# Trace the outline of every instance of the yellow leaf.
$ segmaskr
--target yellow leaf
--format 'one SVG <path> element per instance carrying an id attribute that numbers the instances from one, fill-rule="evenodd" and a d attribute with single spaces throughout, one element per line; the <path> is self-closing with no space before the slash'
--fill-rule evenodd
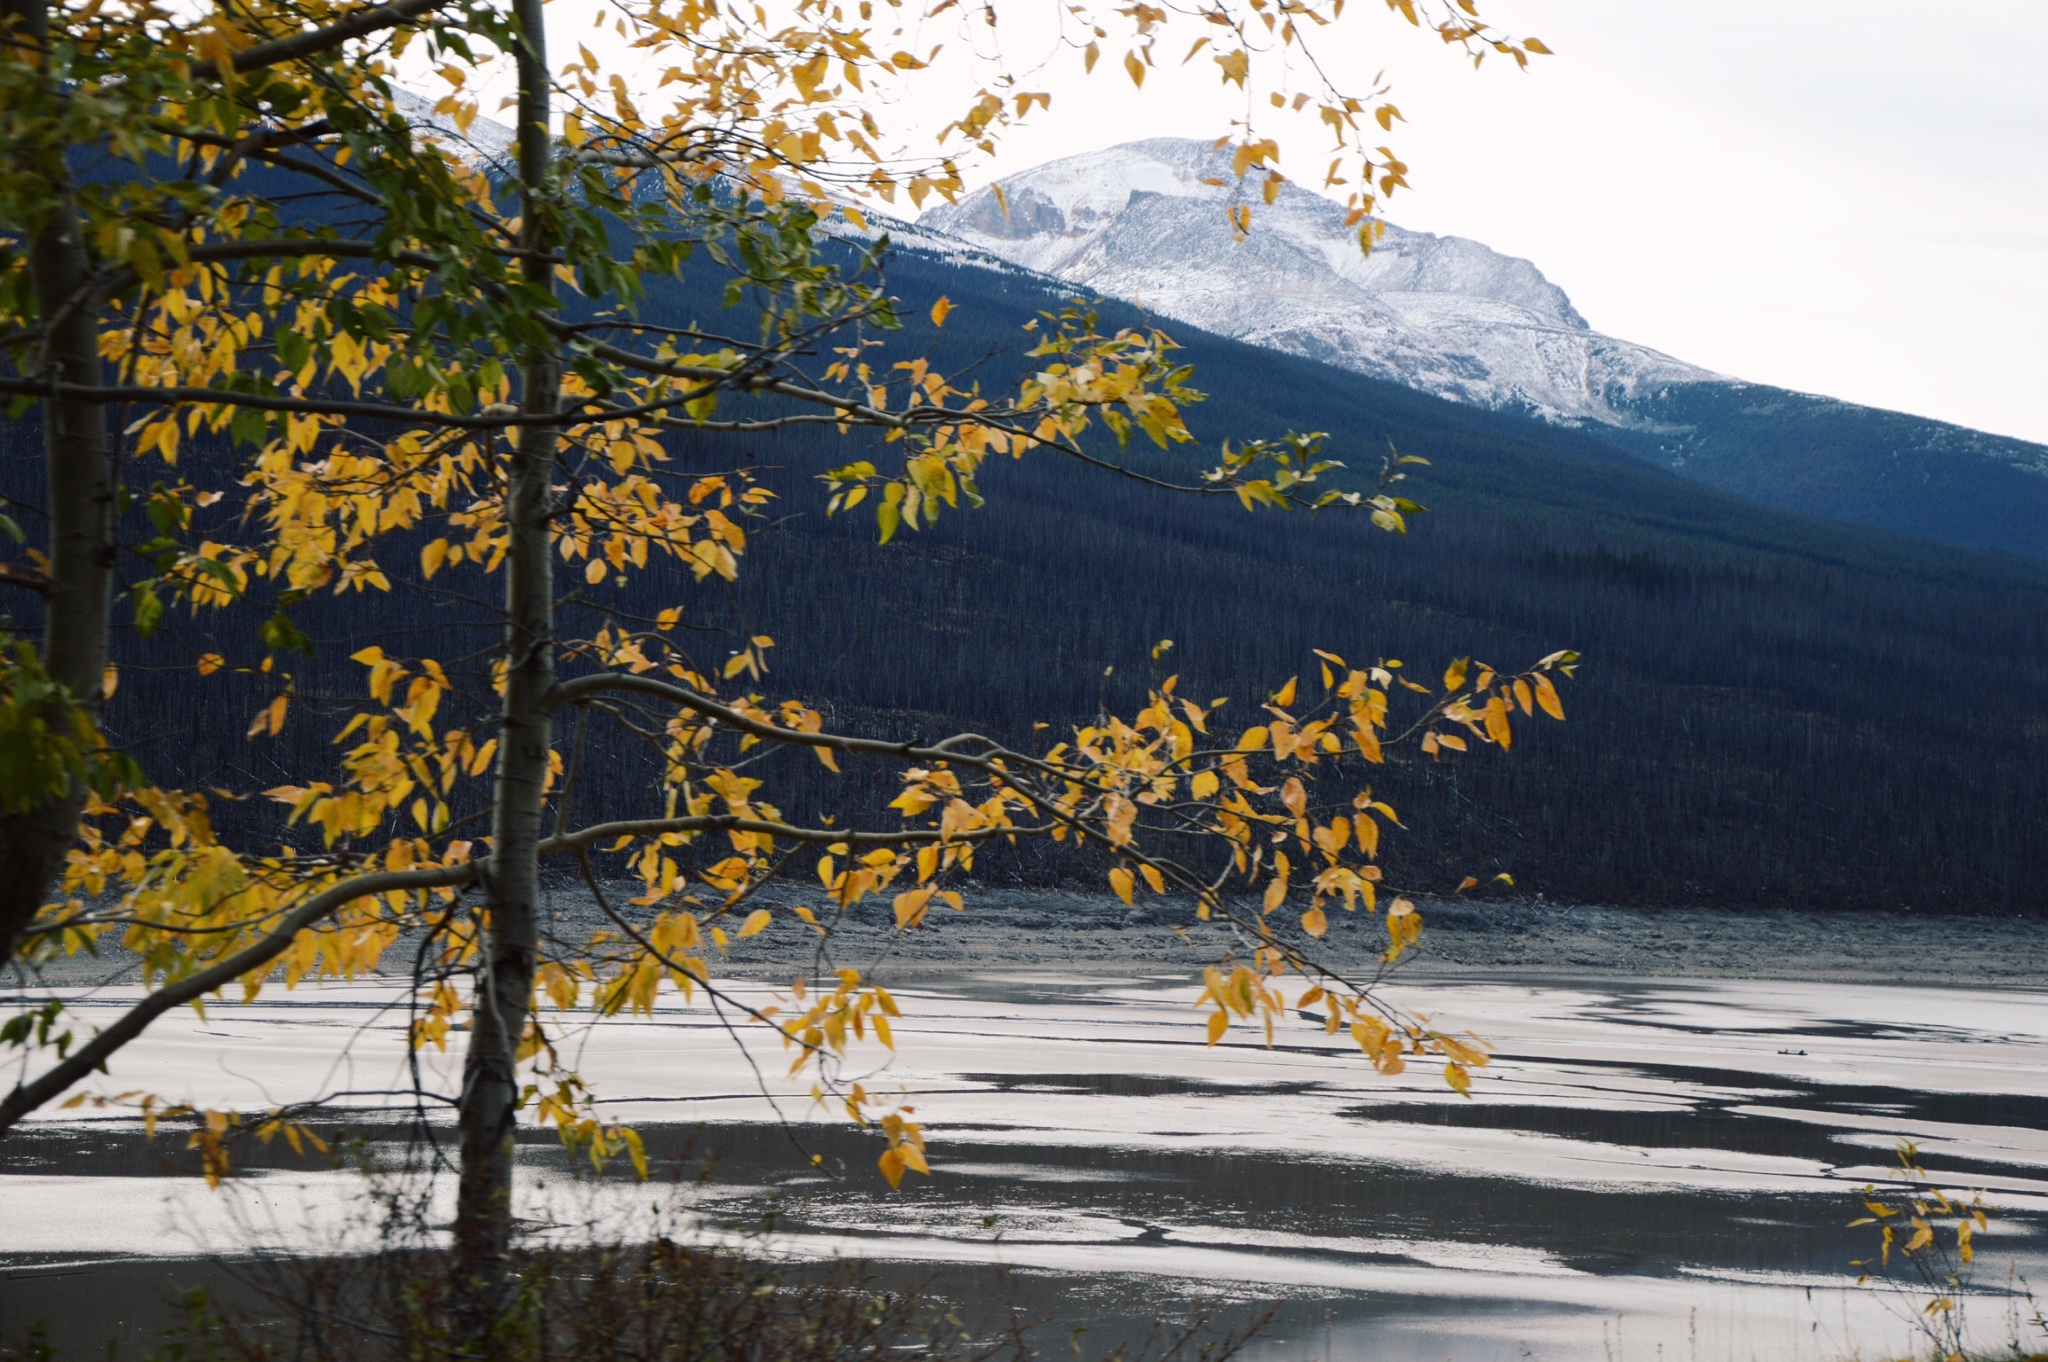
<path id="1" fill-rule="evenodd" d="M 926 914 L 929 903 L 935 892 L 932 887 L 921 888 L 896 895 L 893 902 L 893 912 L 899 930 L 910 930 L 920 925 Z"/>
<path id="2" fill-rule="evenodd" d="M 878 1160 L 878 1167 L 892 1189 L 899 1189 L 905 1166 L 904 1155 L 896 1147 L 884 1151 Z"/>
<path id="3" fill-rule="evenodd" d="M 110 662 L 104 667 L 102 682 L 102 694 L 104 698 L 111 698 L 115 693 L 118 686 L 118 671 L 116 665 Z"/>
<path id="4" fill-rule="evenodd" d="M 1142 87 L 1145 75 L 1144 64 L 1135 50 L 1126 54 L 1124 61 L 1125 68 L 1136 86 Z"/>
<path id="5" fill-rule="evenodd" d="M 1318 907 L 1309 909 L 1302 917 L 1301 926 L 1310 936 L 1320 939 L 1326 934 L 1328 927 L 1327 915 Z"/>
<path id="6" fill-rule="evenodd" d="M 424 576 L 430 580 L 443 564 L 448 554 L 450 545 L 446 539 L 436 539 L 424 547 L 421 552 L 421 563 Z"/>
<path id="7" fill-rule="evenodd" d="M 200 656 L 196 664 L 199 674 L 203 676 L 211 675 L 225 666 L 225 660 L 219 653 L 209 652 Z"/>
<path id="8" fill-rule="evenodd" d="M 1108 877 L 1111 886 L 1117 895 L 1127 906 L 1132 905 L 1135 880 L 1131 872 L 1125 867 L 1119 866 L 1110 870 Z"/>
<path id="9" fill-rule="evenodd" d="M 1298 819 L 1304 816 L 1307 804 L 1307 796 L 1305 786 L 1299 778 L 1290 776 L 1284 784 L 1281 795 L 1283 803 L 1290 813 Z"/>
<path id="10" fill-rule="evenodd" d="M 1459 659 L 1446 670 L 1443 680 L 1446 693 L 1456 692 L 1463 686 L 1468 670 L 1468 659 Z"/>
<path id="11" fill-rule="evenodd" d="M 1148 863 L 1143 863 L 1139 868 L 1144 880 L 1154 893 L 1163 895 L 1167 892 L 1163 876 L 1156 867 Z"/>
<path id="12" fill-rule="evenodd" d="M 1298 677 L 1290 679 L 1281 689 L 1272 696 L 1272 702 L 1279 707 L 1284 708 L 1290 707 L 1295 701 L 1297 690 Z"/>
<path id="13" fill-rule="evenodd" d="M 1220 787 L 1220 780 L 1214 771 L 1205 770 L 1196 774 L 1190 782 L 1191 793 L 1195 799 L 1206 799 L 1214 795 Z"/>
<path id="14" fill-rule="evenodd" d="M 1446 1082 L 1456 1091 L 1469 1099 L 1470 1095 L 1470 1076 L 1467 1070 L 1460 1064 L 1454 1062 L 1446 1065 L 1445 1072 Z"/>
<path id="15" fill-rule="evenodd" d="M 769 909 L 757 909 L 749 915 L 737 932 L 737 939 L 745 939 L 759 933 L 769 925 L 772 919 L 772 915 Z"/>
<path id="16" fill-rule="evenodd" d="M 1537 672 L 1530 679 L 1534 686 L 1538 704 L 1551 718 L 1562 721 L 1565 717 L 1561 701 L 1552 683 L 1547 676 Z"/>
<path id="17" fill-rule="evenodd" d="M 644 1182 L 649 1176 L 649 1170 L 643 1142 L 638 1132 L 628 1128 L 624 1128 L 617 1132 L 628 1148 L 629 1156 L 638 1178 Z"/>
<path id="18" fill-rule="evenodd" d="M 1219 1010 L 1210 1014 L 1207 1023 L 1207 1043 L 1212 1046 L 1223 1036 L 1229 1024 L 1227 1015 L 1223 1011 Z"/>
<path id="19" fill-rule="evenodd" d="M 285 694 L 280 694 L 253 720 L 245 735 L 251 739 L 267 731 L 271 736 L 275 736 L 281 731 L 287 710 L 289 697 Z"/>
<path id="20" fill-rule="evenodd" d="M 602 582 L 607 573 L 608 567 L 607 563 L 602 558 L 592 558 L 587 565 L 584 575 L 587 583 L 594 585 Z"/>
<path id="21" fill-rule="evenodd" d="M 942 327 L 952 309 L 952 305 L 947 297 L 943 296 L 934 303 L 930 311 L 931 319 L 934 327 Z"/>
<path id="22" fill-rule="evenodd" d="M 1084 72 L 1091 72 L 1100 55 L 1099 44 L 1091 42 L 1084 48 Z"/>

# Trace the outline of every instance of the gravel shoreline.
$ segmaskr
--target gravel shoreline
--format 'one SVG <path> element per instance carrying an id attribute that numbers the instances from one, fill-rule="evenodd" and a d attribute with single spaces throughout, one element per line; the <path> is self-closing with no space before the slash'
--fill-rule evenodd
<path id="1" fill-rule="evenodd" d="M 1573 907 L 1538 904 L 1416 899 L 1426 925 L 1420 947 L 1400 970 L 1407 977 L 1511 974 L 1522 978 L 1616 976 L 1719 979 L 1822 980 L 1879 984 L 2048 989 L 2048 919 L 1937 916 L 1898 912 L 1822 913 Z M 884 964 L 896 975 L 1001 968 L 1107 970 L 1202 967 L 1229 944 L 1221 932 L 1197 923 L 1186 909 L 1126 908 L 1109 897 L 1045 891 L 995 891 L 972 901 L 964 914 L 936 907 L 918 932 L 901 935 L 873 923 L 889 913 L 885 904 L 863 915 L 867 921 L 842 929 L 837 954 L 848 965 Z M 1383 917 L 1332 912 L 1331 930 L 1317 950 L 1325 959 L 1356 969 L 1372 965 L 1386 944 Z M 806 954 L 794 922 L 774 929 L 782 941 L 739 945 L 727 967 L 737 973 L 771 973 L 800 963 Z"/>
<path id="2" fill-rule="evenodd" d="M 1426 927 L 1419 950 L 1400 969 L 1404 977 L 1512 974 L 1520 978 L 1644 976 L 1663 978 L 1818 980 L 1880 984 L 2048 989 L 2048 918 L 1965 917 L 1893 912 L 1766 912 L 1566 906 L 1548 903 L 1417 899 Z M 868 902 L 839 925 L 830 961 L 902 979 L 985 970 L 1067 970 L 1094 974 L 1126 970 L 1196 969 L 1217 959 L 1230 944 L 1223 932 L 1195 920 L 1187 905 L 1143 901 L 1130 910 L 1112 897 L 1071 891 L 1002 889 L 972 893 L 964 914 L 936 905 L 921 929 L 897 934 L 886 898 Z M 817 961 L 815 937 L 785 910 L 764 934 L 735 945 L 720 971 L 737 976 L 781 977 Z M 1355 970 L 1371 966 L 1386 942 L 1382 917 L 1334 912 L 1322 957 Z M 118 951 L 56 963 L 41 974 L 44 985 L 76 985 L 133 980 L 133 960 Z M 549 909 L 559 934 L 572 940 L 608 924 L 586 889 L 564 886 L 550 892 Z M 783 891 L 756 901 L 777 910 L 800 903 L 821 911 L 821 896 Z"/>

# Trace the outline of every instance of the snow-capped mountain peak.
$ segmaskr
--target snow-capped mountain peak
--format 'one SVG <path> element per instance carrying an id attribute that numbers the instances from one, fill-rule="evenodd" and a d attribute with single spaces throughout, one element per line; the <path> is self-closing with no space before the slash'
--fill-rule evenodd
<path id="1" fill-rule="evenodd" d="M 1194 139 L 1152 139 L 1057 161 L 1020 174 L 924 215 L 918 223 L 1013 263 L 1212 331 L 1484 406 L 1528 411 L 1554 419 L 1638 425 L 1627 406 L 1642 386 L 1719 377 L 1643 347 L 1593 332 L 1564 293 L 1533 265 L 1470 240 L 1388 227 L 1370 254 L 1362 254 L 1344 206 L 1290 182 L 1268 206 L 1255 183 L 1237 179 L 1227 153 Z M 1249 239 L 1237 241 L 1225 214 L 1232 201 L 1250 202 L 1255 214 Z"/>

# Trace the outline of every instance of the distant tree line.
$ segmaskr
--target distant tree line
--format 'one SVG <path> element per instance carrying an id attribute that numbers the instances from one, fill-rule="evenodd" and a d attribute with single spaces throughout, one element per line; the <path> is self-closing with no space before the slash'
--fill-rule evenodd
<path id="1" fill-rule="evenodd" d="M 773 633 L 764 688 L 904 738 L 971 727 L 1024 744 L 1034 722 L 1058 727 L 1137 704 L 1154 676 L 1177 672 L 1183 692 L 1248 710 L 1291 674 L 1316 684 L 1315 649 L 1435 670 L 1466 654 L 1512 668 L 1563 646 L 1586 656 L 1564 726 L 1528 730 L 1511 760 L 1489 751 L 1438 764 L 1407 752 L 1380 776 L 1382 793 L 1421 835 L 1386 842 L 1389 878 L 1425 890 L 1509 871 L 1520 891 L 1566 902 L 2034 913 L 2048 904 L 2048 576 L 2037 568 L 1780 515 L 1689 485 L 1576 432 L 1468 409 L 1294 359 L 1191 333 L 1183 338 L 1211 402 L 1193 413 L 1200 430 L 1328 429 L 1336 454 L 1369 471 L 1389 442 L 1433 461 L 1413 484 L 1431 510 L 1399 541 L 1346 516 L 1254 516 L 1036 459 L 992 469 L 987 504 L 881 546 L 866 512 L 827 521 L 815 475 L 847 452 L 831 433 L 676 437 L 670 446 L 684 469 L 750 466 L 782 495 L 753 538 L 739 582 L 696 588 L 684 643 L 713 666 L 752 634 Z M 348 654 L 373 643 L 392 654 L 481 655 L 495 636 L 486 611 L 457 596 L 406 589 L 309 599 L 291 613 L 315 651 L 279 661 L 296 673 L 292 718 L 279 736 L 243 736 L 275 686 L 263 676 L 211 688 L 173 687 L 155 665 L 189 666 L 196 634 L 234 665 L 262 657 L 258 612 L 166 620 L 158 642 L 126 638 L 111 726 L 157 779 L 247 789 L 299 777 L 328 760 L 337 720 L 323 711 L 323 677 L 357 679 Z M 928 351 L 953 374 L 978 361 L 998 388 L 1018 367 L 1022 320 L 1061 301 L 1033 281 L 904 256 L 890 275 L 914 316 L 942 292 L 956 305 L 943 333 L 916 327 L 877 354 Z M 583 817 L 623 815 L 654 781 L 639 745 L 597 720 L 584 733 Z M 813 809 L 876 814 L 900 788 L 892 774 L 778 758 L 777 790 Z M 1100 870 L 1043 847 L 983 856 L 979 873 L 995 880 L 1100 884 Z M 1 492 L 32 516 L 38 491 L 18 483 L 34 430 L 19 419 L 0 429 Z M 711 299 L 656 292 L 649 313 L 732 327 Z M 279 807 L 222 805 L 217 817 L 278 823 Z M 679 583 L 648 581 L 648 601 L 674 599 Z M 16 601 L 16 623 L 32 622 L 34 601 Z"/>

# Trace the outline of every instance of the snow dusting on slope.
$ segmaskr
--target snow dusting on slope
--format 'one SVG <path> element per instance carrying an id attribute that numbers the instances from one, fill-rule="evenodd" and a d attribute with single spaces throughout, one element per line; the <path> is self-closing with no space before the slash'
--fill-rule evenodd
<path id="1" fill-rule="evenodd" d="M 1015 176 L 921 217 L 919 248 L 941 232 L 987 254 L 1220 334 L 1478 405 L 1526 411 L 1555 420 L 1638 424 L 1627 403 L 1644 386 L 1718 379 L 1713 373 L 1591 330 L 1564 293 L 1529 262 L 1500 254 L 1478 242 L 1389 227 L 1366 256 L 1341 204 L 1288 183 L 1270 206 L 1233 175 L 1228 156 L 1194 139 L 1153 139 L 1064 159 Z M 1250 237 L 1236 241 L 1225 211 L 1236 200 L 1250 201 L 1255 213 Z"/>

